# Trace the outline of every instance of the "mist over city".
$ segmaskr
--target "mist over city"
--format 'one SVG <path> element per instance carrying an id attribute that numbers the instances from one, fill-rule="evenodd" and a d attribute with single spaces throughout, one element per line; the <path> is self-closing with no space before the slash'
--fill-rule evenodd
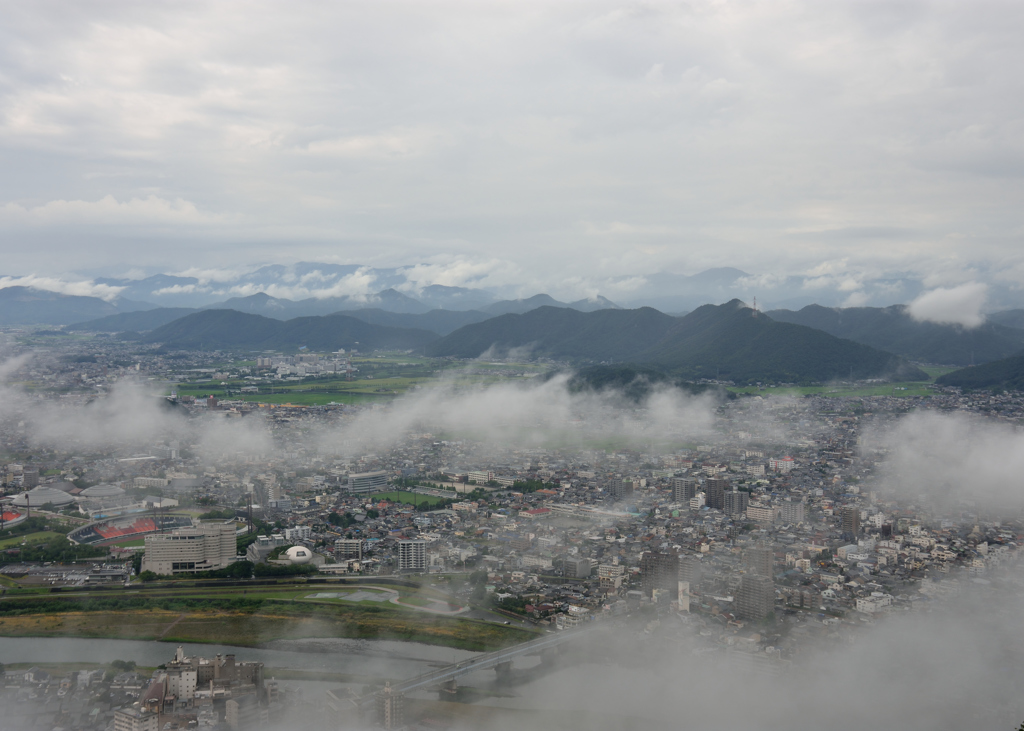
<path id="1" fill-rule="evenodd" d="M 1024 724 L 1024 320 L 1022 7 L 1007 2 L 657 2 L 131 3 L 0 4 L 0 687 L 0 731 L 514 730 L 967 728 L 1018 731 Z"/>

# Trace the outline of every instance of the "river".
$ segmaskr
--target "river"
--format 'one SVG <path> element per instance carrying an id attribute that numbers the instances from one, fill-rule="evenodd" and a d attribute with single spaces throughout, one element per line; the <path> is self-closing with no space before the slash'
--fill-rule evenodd
<path id="1" fill-rule="evenodd" d="M 213 657 L 218 654 L 235 654 L 238 661 L 261 661 L 268 669 L 268 678 L 274 668 L 345 673 L 400 679 L 417 675 L 439 664 L 450 664 L 475 656 L 474 652 L 410 642 L 328 638 L 317 639 L 273 641 L 260 649 L 207 644 L 182 644 L 186 654 Z M 18 638 L 0 637 L 0 661 L 6 664 L 21 663 L 108 663 L 114 660 L 131 660 L 142 666 L 155 666 L 169 662 L 178 644 L 165 642 L 107 639 L 67 638 Z"/>

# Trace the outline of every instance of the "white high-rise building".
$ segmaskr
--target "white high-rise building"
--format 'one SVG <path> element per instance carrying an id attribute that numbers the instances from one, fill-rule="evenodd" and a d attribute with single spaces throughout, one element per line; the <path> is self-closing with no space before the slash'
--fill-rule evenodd
<path id="1" fill-rule="evenodd" d="M 420 540 L 400 540 L 398 543 L 398 571 L 421 572 L 426 570 L 426 541 Z"/>

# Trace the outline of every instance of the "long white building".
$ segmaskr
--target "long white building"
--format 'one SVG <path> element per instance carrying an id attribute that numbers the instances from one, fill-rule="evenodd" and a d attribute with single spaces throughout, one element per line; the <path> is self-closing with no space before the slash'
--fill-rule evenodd
<path id="1" fill-rule="evenodd" d="M 142 562 L 142 570 L 164 575 L 212 570 L 225 568 L 236 560 L 236 535 L 234 521 L 228 521 L 223 523 L 207 523 L 193 527 L 176 529 L 168 533 L 150 535 L 145 538 L 145 551 Z"/>

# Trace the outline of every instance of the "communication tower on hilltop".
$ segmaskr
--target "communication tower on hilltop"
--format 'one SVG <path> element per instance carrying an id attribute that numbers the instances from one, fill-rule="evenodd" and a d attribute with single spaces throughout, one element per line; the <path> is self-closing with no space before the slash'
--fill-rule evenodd
<path id="1" fill-rule="evenodd" d="M 756 318 L 758 313 L 757 307 L 756 296 L 753 298 L 752 317 Z"/>

